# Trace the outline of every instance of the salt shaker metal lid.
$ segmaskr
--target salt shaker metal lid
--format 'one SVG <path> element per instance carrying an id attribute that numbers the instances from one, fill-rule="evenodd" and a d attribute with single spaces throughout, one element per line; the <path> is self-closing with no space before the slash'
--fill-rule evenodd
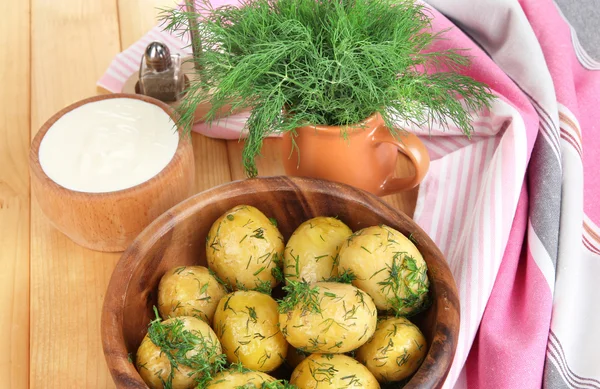
<path id="1" fill-rule="evenodd" d="M 172 61 L 170 51 L 166 45 L 160 42 L 155 41 L 149 44 L 146 49 L 144 56 L 147 67 L 159 72 L 169 69 L 172 65 Z"/>

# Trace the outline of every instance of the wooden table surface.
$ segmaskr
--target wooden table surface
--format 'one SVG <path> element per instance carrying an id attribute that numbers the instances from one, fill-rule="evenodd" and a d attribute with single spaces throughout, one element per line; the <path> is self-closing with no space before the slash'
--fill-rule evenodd
<path id="1" fill-rule="evenodd" d="M 2 388 L 114 388 L 113 382 L 106 367 L 100 341 L 100 324 L 101 308 L 106 287 L 119 255 L 94 252 L 77 246 L 48 223 L 30 192 L 28 168 L 29 145 L 36 132 L 51 115 L 68 104 L 99 93 L 95 84 L 116 54 L 137 40 L 156 23 L 157 7 L 171 5 L 173 0 L 31 0 L 11 2 L 4 8 L 0 30 L 0 140 L 0 327 L 0 375 Z M 200 191 L 225 182 L 244 178 L 240 162 L 242 144 L 236 141 L 222 141 L 194 135 L 194 149 L 196 161 L 196 190 Z M 278 140 L 272 139 L 266 141 L 259 164 L 259 175 L 283 174 L 278 151 Z M 411 215 L 416 199 L 416 190 L 385 199 Z M 406 160 L 399 157 L 398 171 L 411 171 Z"/>

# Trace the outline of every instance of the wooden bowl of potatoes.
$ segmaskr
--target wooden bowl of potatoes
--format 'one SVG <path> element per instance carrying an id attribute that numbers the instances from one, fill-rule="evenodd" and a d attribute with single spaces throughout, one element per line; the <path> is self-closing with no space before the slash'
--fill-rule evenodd
<path id="1" fill-rule="evenodd" d="M 344 388 L 441 388 L 453 361 L 459 330 L 459 302 L 455 282 L 442 253 L 424 231 L 409 217 L 369 193 L 342 184 L 306 178 L 270 177 L 232 182 L 195 195 L 162 214 L 137 237 L 118 262 L 107 289 L 102 316 L 102 339 L 105 358 L 117 388 L 214 389 L 237 388 L 273 389 Z"/>

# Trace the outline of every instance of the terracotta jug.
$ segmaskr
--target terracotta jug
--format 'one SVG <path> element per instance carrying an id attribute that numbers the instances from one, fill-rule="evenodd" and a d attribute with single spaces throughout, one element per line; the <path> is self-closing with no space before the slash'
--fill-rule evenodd
<path id="1" fill-rule="evenodd" d="M 363 189 L 379 196 L 387 195 L 414 188 L 421 182 L 428 170 L 430 161 L 427 150 L 422 142 L 412 133 L 402 133 L 396 139 L 385 125 L 381 115 L 376 113 L 358 125 L 347 128 L 347 139 L 342 138 L 340 126 L 308 126 L 298 128 L 295 142 L 298 147 L 293 147 L 291 133 L 283 134 L 282 151 L 285 170 L 288 175 L 318 178 L 339 182 Z M 405 154 L 414 165 L 415 175 L 407 177 L 394 177 L 395 168 L 398 152 Z"/>

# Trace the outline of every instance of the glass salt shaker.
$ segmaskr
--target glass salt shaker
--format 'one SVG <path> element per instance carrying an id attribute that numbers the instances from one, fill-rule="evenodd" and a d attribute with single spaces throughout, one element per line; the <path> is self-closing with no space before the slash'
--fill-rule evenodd
<path id="1" fill-rule="evenodd" d="M 185 86 L 184 81 L 185 78 L 181 68 L 181 60 L 180 55 L 176 54 L 172 55 L 166 45 L 156 41 L 149 44 L 141 61 L 139 73 L 139 93 L 155 98 L 164 102 L 173 102 L 178 100 L 182 97 Z"/>

